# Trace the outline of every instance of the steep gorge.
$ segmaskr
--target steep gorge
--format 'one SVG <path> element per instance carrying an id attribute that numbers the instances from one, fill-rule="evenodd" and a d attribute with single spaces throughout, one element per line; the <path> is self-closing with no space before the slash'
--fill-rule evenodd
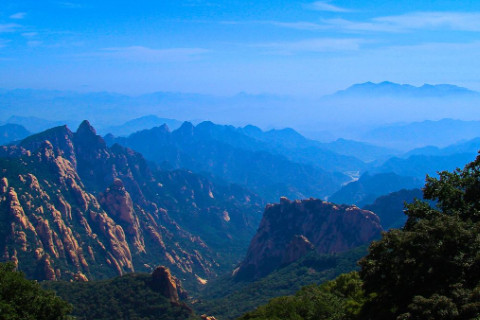
<path id="1" fill-rule="evenodd" d="M 54 128 L 27 138 L 18 146 L 0 147 L 0 240 L 2 260 L 14 260 L 28 276 L 38 279 L 82 279 L 103 278 L 135 271 L 151 271 L 156 265 L 165 264 L 177 275 L 194 279 L 209 279 L 235 262 L 239 255 L 224 246 L 229 245 L 240 253 L 243 244 L 251 237 L 258 222 L 263 204 L 258 197 L 238 187 L 216 185 L 204 178 L 187 171 L 162 172 L 151 169 L 140 154 L 118 145 L 109 148 L 85 120 L 74 134 L 66 126 Z"/>

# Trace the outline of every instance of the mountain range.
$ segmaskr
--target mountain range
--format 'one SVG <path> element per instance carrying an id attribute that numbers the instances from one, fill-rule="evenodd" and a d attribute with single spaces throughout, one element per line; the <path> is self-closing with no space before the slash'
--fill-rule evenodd
<path id="1" fill-rule="evenodd" d="M 480 95 L 472 90 L 451 85 L 424 85 L 420 87 L 385 82 L 377 84 L 367 83 L 354 85 L 347 89 L 325 97 L 289 97 L 264 94 L 257 95 L 242 93 L 230 96 L 218 96 L 184 93 L 158 92 L 134 96 L 105 92 L 73 92 L 26 89 L 0 90 L 0 103 L 2 110 L 0 121 L 4 121 L 13 116 L 46 118 L 55 121 L 62 121 L 73 127 L 78 125 L 77 119 L 90 119 L 101 133 L 106 133 L 105 129 L 118 126 L 133 119 L 152 115 L 167 119 L 187 120 L 196 123 L 205 120 L 238 126 L 253 124 L 264 129 L 290 127 L 310 136 L 359 140 L 362 133 L 376 127 L 396 122 L 419 122 L 427 119 L 438 120 L 445 118 L 453 118 L 467 120 L 480 119 L 480 114 L 476 107 L 480 99 Z M 39 132 L 27 126 L 28 131 Z M 452 102 L 456 108 L 451 108 Z"/>
<path id="2" fill-rule="evenodd" d="M 329 201 L 340 204 L 356 205 L 359 207 L 372 203 L 377 197 L 384 195 L 403 189 L 407 189 L 420 188 L 424 183 L 423 179 L 409 176 L 404 176 L 391 172 L 373 174 L 366 172 L 357 180 L 345 185 L 339 190 L 329 197 Z"/>
<path id="3" fill-rule="evenodd" d="M 263 205 L 262 200 L 238 186 L 219 185 L 186 170 L 160 171 L 151 168 L 140 154 L 118 145 L 109 148 L 88 122 L 84 121 L 75 133 L 63 125 L 24 139 L 18 146 L 3 147 L 0 151 L 1 173 L 0 206 L 7 215 L 2 215 L 1 228 L 2 258 L 17 261 L 19 268 L 29 276 L 38 279 L 102 278 L 134 271 L 150 271 L 155 266 L 161 264 L 169 266 L 175 274 L 201 282 L 228 268 L 239 259 L 258 223 Z"/>
<path id="4" fill-rule="evenodd" d="M 115 136 L 127 136 L 133 133 L 143 130 L 148 129 L 166 124 L 169 128 L 173 129 L 177 129 L 181 126 L 182 122 L 174 119 L 161 118 L 157 116 L 153 115 L 149 115 L 130 120 L 121 125 L 107 127 L 100 130 L 106 134 L 111 134 Z"/>
<path id="5" fill-rule="evenodd" d="M 28 277 L 40 280 L 75 281 L 52 286 L 82 308 L 81 295 L 90 290 L 98 291 L 103 284 L 93 281 L 89 290 L 82 281 L 110 278 L 135 272 L 151 272 L 159 265 L 166 265 L 193 295 L 188 302 L 201 313 L 213 311 L 225 319 L 231 319 L 279 294 L 291 294 L 302 285 L 329 280 L 341 273 L 355 270 L 357 261 L 365 252 L 365 245 L 378 238 L 382 230 L 402 226 L 406 218 L 403 212 L 403 203 L 421 197 L 422 174 L 449 164 L 450 158 L 470 157 L 478 140 L 473 140 L 443 148 L 418 149 L 403 155 L 390 149 L 348 140 L 322 143 L 308 139 L 292 129 L 264 131 L 254 126 L 236 127 L 204 122 L 195 125 L 185 121 L 178 129 L 171 131 L 166 124 L 123 137 L 99 136 L 88 121 L 83 121 L 74 133 L 66 126 L 55 127 L 0 148 L 0 210 L 5 213 L 0 220 L 2 260 L 13 260 Z M 107 282 L 117 296 L 128 299 L 116 290 L 128 283 L 142 292 L 150 292 L 148 275 L 132 275 Z M 175 300 L 174 309 L 186 317 L 193 316 L 191 310 Z M 360 154 L 363 147 L 365 162 L 357 158 L 352 153 Z M 114 312 L 104 307 L 91 312 Z M 228 311 L 222 311 L 224 305 L 236 305 Z M 314 198 L 304 199 L 329 196 L 329 202 Z M 424 167 L 415 161 L 425 161 Z M 162 301 L 158 308 L 167 307 Z M 125 311 L 132 308 L 127 302 Z M 281 196 L 292 196 L 293 201 Z"/>
<path id="6" fill-rule="evenodd" d="M 480 130 L 480 121 L 473 121 L 457 120 L 447 118 L 434 121 L 429 120 L 417 122 L 386 125 L 371 129 L 361 135 L 360 140 L 404 150 L 409 150 L 422 147 L 429 146 L 445 147 L 452 144 L 464 142 L 465 140 L 478 138 Z"/>
<path id="7" fill-rule="evenodd" d="M 0 128 L 0 145 L 2 145 L 25 138 L 31 134 L 27 129 L 21 125 L 7 123 L 9 124 L 1 125 Z"/>
<path id="8" fill-rule="evenodd" d="M 369 97 L 371 98 L 388 96 L 392 97 L 399 96 L 403 97 L 430 98 L 464 96 L 479 96 L 478 92 L 470 90 L 466 88 L 454 85 L 446 84 L 439 84 L 437 85 L 425 84 L 421 86 L 415 86 L 407 84 L 400 84 L 387 81 L 378 83 L 368 82 L 353 85 L 346 89 L 336 92 L 333 96 L 348 97 Z"/>
<path id="9" fill-rule="evenodd" d="M 109 144 L 117 143 L 133 149 L 143 154 L 148 160 L 153 161 L 164 168 L 188 168 L 196 172 L 212 175 L 216 179 L 243 185 L 269 201 L 274 201 L 284 195 L 294 198 L 323 197 L 335 191 L 343 183 L 351 179 L 337 169 L 358 171 L 366 167 L 363 162 L 353 157 L 340 155 L 314 146 L 314 142 L 306 139 L 292 130 L 284 130 L 264 132 L 255 127 L 236 128 L 229 126 L 216 125 L 210 122 L 203 122 L 195 126 L 186 121 L 180 128 L 171 132 L 166 125 L 135 133 L 126 138 L 117 138 L 107 135 L 105 139 Z M 300 139 L 303 143 L 296 143 Z M 295 150 L 294 145 L 299 145 Z"/>

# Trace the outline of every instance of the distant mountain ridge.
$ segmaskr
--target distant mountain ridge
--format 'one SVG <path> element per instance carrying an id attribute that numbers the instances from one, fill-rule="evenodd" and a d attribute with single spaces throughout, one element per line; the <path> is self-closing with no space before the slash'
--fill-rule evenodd
<path id="1" fill-rule="evenodd" d="M 397 96 L 421 98 L 436 97 L 441 97 L 473 95 L 478 96 L 480 93 L 463 87 L 449 84 L 439 84 L 437 85 L 425 84 L 421 86 L 415 86 L 407 84 L 400 84 L 387 81 L 378 83 L 368 82 L 359 84 L 355 84 L 344 90 L 339 91 L 332 96 L 363 96 L 368 97 Z"/>
<path id="2" fill-rule="evenodd" d="M 358 180 L 345 185 L 338 191 L 329 197 L 329 201 L 340 204 L 355 205 L 362 207 L 367 204 L 371 203 L 380 196 L 404 189 L 409 189 L 420 188 L 423 184 L 423 179 L 391 172 L 391 171 L 386 170 L 382 173 L 374 174 L 368 172 L 362 175 Z"/>
<path id="3" fill-rule="evenodd" d="M 385 125 L 372 129 L 361 135 L 362 140 L 381 145 L 384 145 L 401 149 L 411 149 L 417 147 L 432 146 L 445 147 L 454 143 L 458 143 L 462 140 L 476 138 L 480 136 L 480 121 L 471 120 L 469 121 L 445 118 L 443 119 L 434 121 L 430 120 L 416 122 Z"/>
<path id="4" fill-rule="evenodd" d="M 404 158 L 415 155 L 436 156 L 445 156 L 463 153 L 470 153 L 474 155 L 478 153 L 480 149 L 480 137 L 479 137 L 465 141 L 461 141 L 445 147 L 441 148 L 434 146 L 428 146 L 421 148 L 414 149 L 408 152 L 403 155 Z"/>
<path id="5" fill-rule="evenodd" d="M 0 145 L 2 145 L 15 141 L 20 140 L 30 135 L 31 134 L 24 126 L 16 124 L 10 123 L 6 123 L 8 124 L 2 125 L 0 127 Z"/>
<path id="6" fill-rule="evenodd" d="M 54 121 L 36 117 L 28 116 L 10 116 L 6 121 L 7 124 L 14 124 L 21 125 L 26 128 L 29 132 L 33 133 L 37 133 L 54 127 L 61 126 L 67 124 L 67 121 Z M 74 123 L 72 127 L 78 127 L 79 121 Z M 70 127 L 73 123 L 68 123 Z"/>
<path id="7" fill-rule="evenodd" d="M 210 120 L 216 123 L 244 126 L 250 124 L 263 128 L 274 128 L 291 127 L 313 137 L 323 137 L 324 141 L 340 138 L 359 140 L 361 132 L 371 127 L 396 122 L 410 122 L 431 119 L 432 115 L 438 118 L 480 119 L 480 110 L 475 107 L 480 102 L 480 95 L 471 90 L 449 85 L 436 85 L 417 87 L 384 82 L 383 85 L 370 83 L 357 85 L 333 95 L 321 97 L 290 97 L 267 95 L 240 94 L 228 96 L 219 96 L 183 93 L 158 92 L 134 96 L 105 92 L 77 92 L 24 89 L 14 90 L 0 90 L 0 104 L 2 108 L 2 120 L 6 121 L 9 116 L 19 115 L 19 109 L 22 117 L 36 117 L 54 120 L 90 119 L 97 129 L 104 134 L 107 127 L 115 126 L 137 118 L 153 115 L 167 119 L 198 121 Z M 363 95 L 346 92 L 368 92 Z M 30 132 L 38 131 L 25 126 Z M 364 127 L 357 132 L 358 124 Z M 456 108 L 450 108 L 453 102 Z M 435 99 L 435 103 L 431 103 L 431 99 Z"/>
<path id="8" fill-rule="evenodd" d="M 101 130 L 101 132 L 108 133 L 112 134 L 116 136 L 127 136 L 138 131 L 148 129 L 166 124 L 169 128 L 173 129 L 177 129 L 181 126 L 182 122 L 174 119 L 161 118 L 157 116 L 153 115 L 148 115 L 136 119 L 130 120 L 121 125 L 113 126 L 108 127 Z"/>
<path id="9" fill-rule="evenodd" d="M 243 185 L 270 201 L 276 201 L 281 195 L 293 198 L 323 197 L 333 192 L 351 178 L 335 170 L 342 168 L 346 170 L 363 170 L 367 165 L 354 157 L 341 155 L 316 147 L 317 143 L 305 138 L 291 129 L 264 131 L 252 126 L 241 128 L 218 125 L 211 122 L 202 122 L 196 126 L 186 121 L 180 128 L 171 132 L 167 126 L 163 126 L 135 133 L 126 138 L 106 137 L 108 144 L 118 143 L 142 153 L 147 159 L 167 168 L 187 168 L 195 172 L 207 173 L 218 179 Z"/>
<path id="10" fill-rule="evenodd" d="M 18 115 L 18 110 L 22 110 L 22 117 L 34 117 L 61 120 L 75 119 L 79 117 L 89 119 L 98 127 L 104 128 L 126 122 L 132 119 L 154 114 L 163 118 L 187 120 L 200 119 L 210 119 L 224 122 L 233 114 L 237 115 L 231 119 L 245 124 L 251 113 L 259 114 L 256 110 L 261 108 L 263 104 L 272 104 L 278 107 L 290 103 L 291 98 L 284 96 L 278 96 L 266 94 L 253 94 L 241 93 L 229 96 L 218 96 L 206 94 L 178 92 L 156 92 L 141 94 L 136 96 L 111 92 L 83 92 L 52 90 L 22 89 L 0 90 L 0 103 L 3 109 L 4 122 L 10 116 Z M 41 130 L 30 130 L 35 133 Z M 249 112 L 245 112 L 248 108 Z"/>
<path id="11" fill-rule="evenodd" d="M 380 221 L 384 230 L 388 230 L 392 228 L 402 228 L 407 220 L 407 217 L 404 212 L 405 208 L 405 203 L 411 203 L 416 199 L 423 200 L 423 193 L 421 189 L 403 189 L 379 197 L 369 204 L 362 206 L 363 209 L 374 212 L 380 219 Z"/>
<path id="12" fill-rule="evenodd" d="M 392 157 L 379 166 L 372 169 L 372 173 L 381 173 L 392 172 L 402 176 L 416 177 L 417 179 L 424 180 L 426 175 L 435 176 L 440 171 L 451 171 L 463 166 L 468 163 L 469 159 L 476 156 L 476 152 L 466 152 L 464 153 L 459 153 L 443 155 L 426 155 L 420 154 L 416 155 L 412 155 L 407 158 Z"/>

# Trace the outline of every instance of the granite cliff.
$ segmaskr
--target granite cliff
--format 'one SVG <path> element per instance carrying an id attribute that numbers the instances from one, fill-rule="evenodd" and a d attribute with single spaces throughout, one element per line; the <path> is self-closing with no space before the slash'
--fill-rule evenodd
<path id="1" fill-rule="evenodd" d="M 218 185 L 188 171 L 158 171 L 151 168 L 140 154 L 118 145 L 108 147 L 86 120 L 74 133 L 65 126 L 54 128 L 25 139 L 17 146 L 0 147 L 0 247 L 2 260 L 14 260 L 29 277 L 40 279 L 67 279 L 84 280 L 114 276 L 135 271 L 151 271 L 153 266 L 161 264 L 168 266 L 175 274 L 203 281 L 212 277 L 235 262 L 243 249 L 242 244 L 253 235 L 263 204 L 259 198 L 239 187 Z"/>
<path id="2" fill-rule="evenodd" d="M 292 263 L 313 250 L 321 254 L 334 254 L 344 252 L 350 249 L 366 244 L 380 236 L 381 228 L 379 218 L 373 213 L 354 206 L 339 205 L 314 199 L 291 201 L 283 197 L 278 204 L 269 204 L 266 208 L 259 228 L 251 243 L 245 258 L 238 268 L 234 272 L 235 277 L 241 279 L 258 279 L 268 274 L 277 268 Z"/>

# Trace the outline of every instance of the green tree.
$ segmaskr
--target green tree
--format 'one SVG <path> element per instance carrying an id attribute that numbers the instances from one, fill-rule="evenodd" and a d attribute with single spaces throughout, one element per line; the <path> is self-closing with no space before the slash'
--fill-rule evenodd
<path id="1" fill-rule="evenodd" d="M 72 308 L 69 304 L 58 297 L 52 292 L 43 290 L 38 283 L 26 279 L 22 273 L 15 270 L 15 264 L 10 263 L 0 263 L 0 320 L 55 320 L 66 319 Z"/>
<path id="2" fill-rule="evenodd" d="M 259 307 L 254 311 L 248 313 L 241 317 L 240 320 L 254 319 L 257 320 L 347 320 L 354 319 L 358 313 L 365 299 L 362 287 L 362 283 L 357 272 L 353 272 L 348 274 L 343 274 L 334 280 L 325 283 L 321 285 L 313 285 L 305 286 L 293 296 L 278 297 L 271 300 L 268 304 Z"/>
<path id="3" fill-rule="evenodd" d="M 382 239 L 372 244 L 366 257 L 360 261 L 361 268 L 360 275 L 364 282 L 364 290 L 373 297 L 365 303 L 359 319 L 480 319 L 480 156 L 462 170 L 458 169 L 453 172 L 440 172 L 438 178 L 427 177 L 423 198 L 436 201 L 436 208 L 424 202 L 417 201 L 407 206 L 408 220 L 403 229 L 390 231 L 384 234 Z"/>

